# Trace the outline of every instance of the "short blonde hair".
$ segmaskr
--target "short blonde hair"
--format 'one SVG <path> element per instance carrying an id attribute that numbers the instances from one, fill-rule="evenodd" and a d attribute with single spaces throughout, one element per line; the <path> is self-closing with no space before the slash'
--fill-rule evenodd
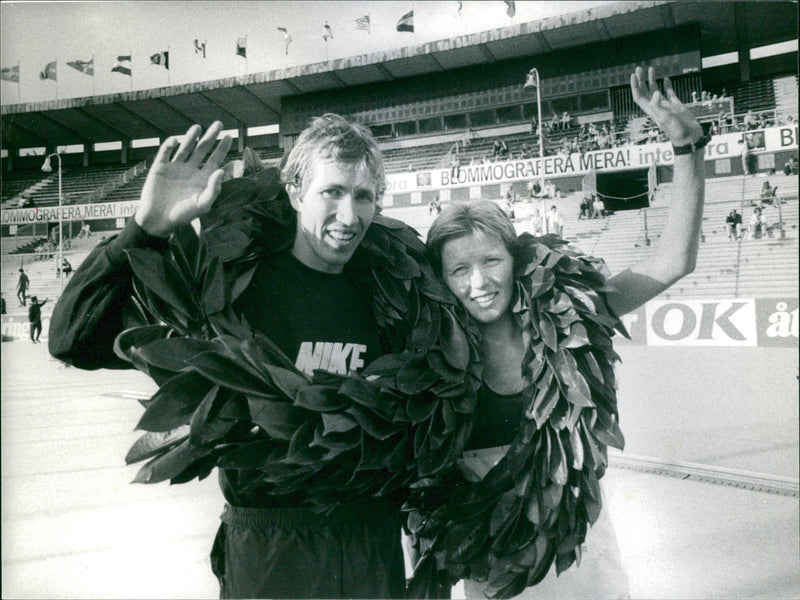
<path id="1" fill-rule="evenodd" d="M 479 232 L 495 238 L 503 243 L 513 258 L 516 266 L 519 252 L 519 244 L 515 228 L 505 212 L 494 202 L 482 201 L 452 204 L 446 207 L 434 222 L 428 232 L 426 244 L 429 260 L 441 277 L 442 271 L 442 263 L 441 254 L 444 244 L 449 241 L 467 236 Z"/>

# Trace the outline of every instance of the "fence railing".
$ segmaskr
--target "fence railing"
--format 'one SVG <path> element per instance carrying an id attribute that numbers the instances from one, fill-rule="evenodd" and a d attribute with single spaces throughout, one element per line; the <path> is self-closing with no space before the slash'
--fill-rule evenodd
<path id="1" fill-rule="evenodd" d="M 110 181 L 104 184 L 80 200 L 86 203 L 93 203 L 102 200 L 112 192 L 126 184 L 135 178 L 140 174 L 146 171 L 148 167 L 147 160 L 144 160 L 120 174 Z"/>

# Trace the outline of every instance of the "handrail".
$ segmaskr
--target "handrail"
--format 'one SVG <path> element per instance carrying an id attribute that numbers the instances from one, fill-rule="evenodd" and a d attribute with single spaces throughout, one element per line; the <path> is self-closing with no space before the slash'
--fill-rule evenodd
<path id="1" fill-rule="evenodd" d="M 142 172 L 146 171 L 148 167 L 146 159 L 124 172 L 118 175 L 109 182 L 104 184 L 86 196 L 83 201 L 87 203 L 93 203 L 102 200 L 112 192 L 121 187 L 137 176 Z"/>

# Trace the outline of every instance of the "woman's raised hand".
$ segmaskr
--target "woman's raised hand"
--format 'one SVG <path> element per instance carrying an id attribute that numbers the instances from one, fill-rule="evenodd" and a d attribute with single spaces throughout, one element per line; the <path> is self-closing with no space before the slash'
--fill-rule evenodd
<path id="1" fill-rule="evenodd" d="M 668 137 L 674 146 L 682 146 L 692 144 L 698 141 L 703 135 L 702 127 L 694 116 L 679 100 L 668 77 L 663 82 L 665 93 L 661 93 L 656 82 L 654 67 L 649 67 L 646 81 L 643 67 L 637 67 L 635 73 L 631 75 L 630 84 L 634 100 Z"/>
<path id="2" fill-rule="evenodd" d="M 150 234 L 159 237 L 167 237 L 177 229 L 209 211 L 221 188 L 223 173 L 220 167 L 231 145 L 231 138 L 227 135 L 222 138 L 216 148 L 211 151 L 222 128 L 222 123 L 216 120 L 201 137 L 202 129 L 199 125 L 192 126 L 184 136 L 173 136 L 164 141 L 160 148 L 147 176 L 142 192 L 140 205 L 135 216 L 137 224 Z"/>

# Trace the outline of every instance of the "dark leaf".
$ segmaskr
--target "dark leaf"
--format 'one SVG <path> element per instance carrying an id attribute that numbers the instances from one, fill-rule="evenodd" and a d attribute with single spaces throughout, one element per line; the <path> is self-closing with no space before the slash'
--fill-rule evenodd
<path id="1" fill-rule="evenodd" d="M 283 457 L 285 446 L 272 440 L 258 440 L 239 445 L 233 450 L 225 454 L 219 461 L 219 467 L 225 469 L 258 469 L 275 461 Z"/>
<path id="2" fill-rule="evenodd" d="M 350 405 L 346 397 L 339 394 L 337 388 L 332 386 L 316 385 L 307 385 L 298 391 L 294 401 L 295 405 L 317 412 L 333 412 L 344 408 Z"/>
<path id="3" fill-rule="evenodd" d="M 143 435 L 132 445 L 127 454 L 125 460 L 128 465 L 145 460 L 162 453 L 187 439 L 189 432 L 189 425 L 184 425 L 173 430 L 164 432 L 148 432 Z"/>
<path id="4" fill-rule="evenodd" d="M 163 325 L 152 325 L 148 326 L 136 327 L 124 330 L 115 338 L 114 347 L 114 351 L 116 355 L 125 360 L 133 362 L 134 358 L 132 354 L 132 350 L 140 347 L 157 340 L 165 339 L 173 331 L 170 327 Z M 141 365 L 146 369 L 146 365 Z"/>
<path id="5" fill-rule="evenodd" d="M 213 342 L 183 337 L 174 337 L 155 341 L 139 347 L 139 355 L 150 364 L 160 368 L 176 372 L 186 369 L 189 365 L 188 361 L 196 355 L 205 351 L 212 351 L 218 348 Z"/>
<path id="6" fill-rule="evenodd" d="M 189 316 L 199 314 L 199 308 L 192 289 L 173 263 L 168 260 L 156 250 L 143 248 L 126 249 L 132 270 L 151 292 L 166 302 L 171 308 Z"/>
<path id="7" fill-rule="evenodd" d="M 353 377 L 348 377 L 343 381 L 339 391 L 343 394 L 349 397 L 359 404 L 370 408 L 377 409 L 383 407 L 384 401 L 380 394 L 380 388 L 374 384 L 361 378 Z"/>
<path id="8" fill-rule="evenodd" d="M 435 371 L 428 367 L 427 363 L 422 359 L 407 363 L 398 373 L 396 379 L 396 383 L 399 390 L 403 393 L 411 395 L 418 394 L 425 390 L 430 386 L 437 381 L 438 377 Z"/>
<path id="9" fill-rule="evenodd" d="M 229 394 L 226 390 L 222 390 L 217 386 L 213 386 L 195 411 L 190 422 L 191 430 L 190 441 L 193 445 L 198 446 L 210 444 L 225 436 L 235 425 L 235 421 L 220 419 L 219 410 Z"/>
<path id="10" fill-rule="evenodd" d="M 192 357 L 189 362 L 194 369 L 215 383 L 247 394 L 274 395 L 277 391 L 270 381 L 259 376 L 250 369 L 245 367 L 243 363 L 216 351 L 203 352 Z"/>
<path id="11" fill-rule="evenodd" d="M 225 307 L 225 282 L 221 263 L 218 257 L 213 257 L 210 262 L 204 275 L 201 296 L 201 304 L 206 314 L 211 314 L 219 312 Z"/>
<path id="12" fill-rule="evenodd" d="M 450 365 L 460 370 L 465 370 L 469 362 L 470 354 L 470 348 L 467 338 L 455 317 L 446 307 L 442 307 L 442 318 L 440 340 L 441 349 L 445 358 Z"/>
<path id="13" fill-rule="evenodd" d="M 165 454 L 150 461 L 141 468 L 132 482 L 137 483 L 156 483 L 176 477 L 194 462 L 209 453 L 209 449 L 199 449 L 190 445 L 190 441 L 186 440 Z"/>
<path id="14" fill-rule="evenodd" d="M 536 298 L 544 294 L 550 290 L 555 283 L 555 277 L 550 270 L 540 266 L 539 266 L 532 270 L 530 277 L 530 294 L 532 298 Z"/>
<path id="15" fill-rule="evenodd" d="M 329 433 L 341 433 L 350 431 L 359 426 L 356 420 L 344 414 L 326 414 L 322 414 L 322 419 L 324 427 L 323 431 L 323 435 L 327 435 Z"/>
<path id="16" fill-rule="evenodd" d="M 272 437 L 282 440 L 290 440 L 298 427 L 308 419 L 312 413 L 286 402 L 277 402 L 261 397 L 248 395 L 248 403 L 252 420 Z"/>
<path id="17" fill-rule="evenodd" d="M 228 226 L 221 226 L 202 233 L 207 246 L 207 250 L 210 257 L 217 257 L 224 262 L 228 262 L 233 260 L 242 256 L 247 249 L 250 241 L 250 237 L 241 231 L 234 227 Z"/>
<path id="18" fill-rule="evenodd" d="M 137 425 L 137 429 L 148 431 L 168 431 L 189 423 L 193 413 L 213 384 L 202 376 L 192 372 L 183 372 L 170 379 L 156 393 Z"/>
<path id="19" fill-rule="evenodd" d="M 374 438 L 382 440 L 387 438 L 397 432 L 397 426 L 386 420 L 376 413 L 368 409 L 357 406 L 352 406 L 345 411 L 354 418 L 365 432 Z"/>

